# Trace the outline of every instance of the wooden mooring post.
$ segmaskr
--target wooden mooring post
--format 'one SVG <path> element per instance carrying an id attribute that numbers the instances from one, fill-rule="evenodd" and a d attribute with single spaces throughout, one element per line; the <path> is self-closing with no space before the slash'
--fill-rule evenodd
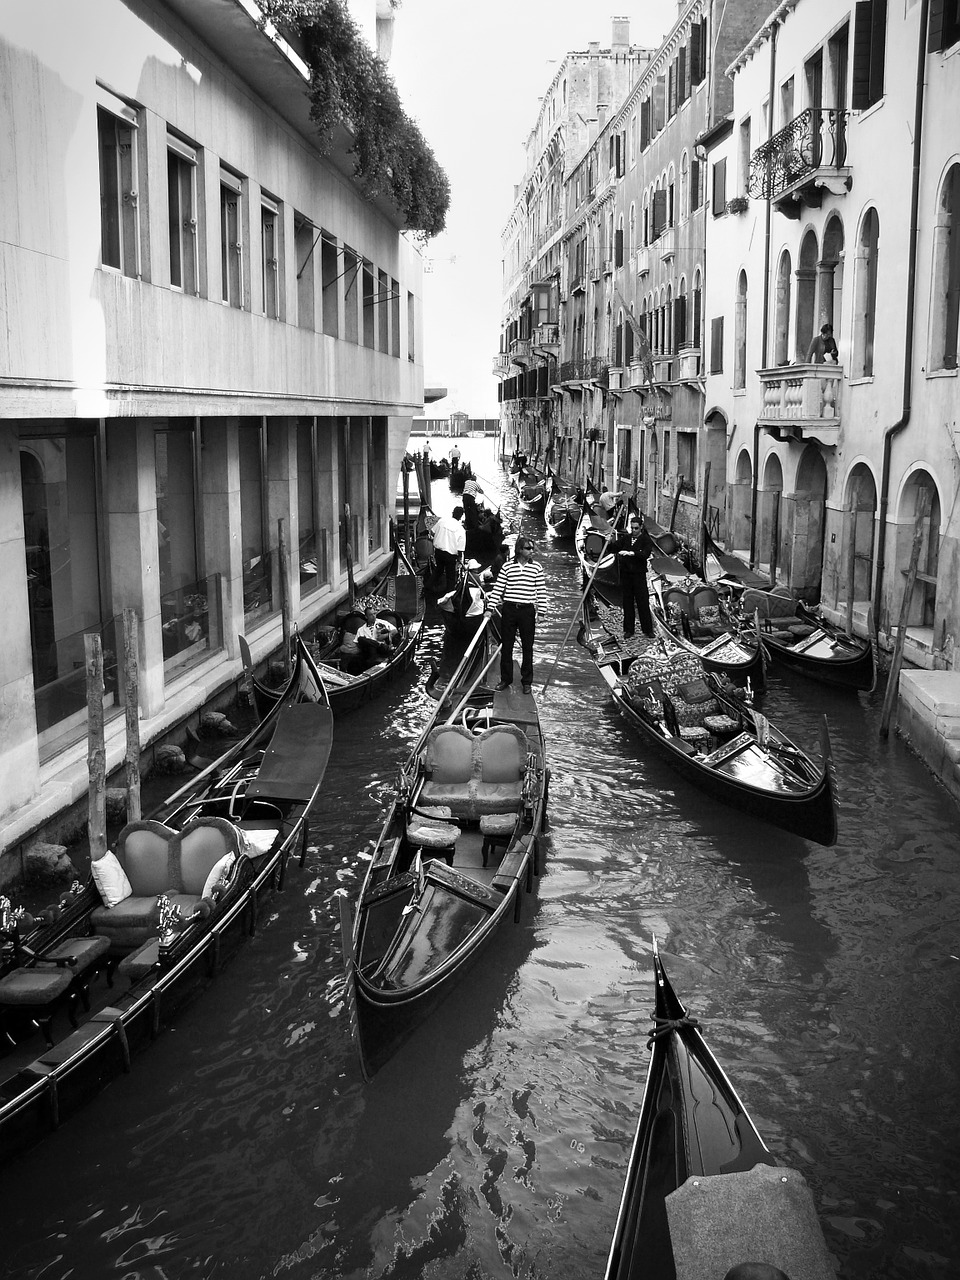
<path id="1" fill-rule="evenodd" d="M 278 550 L 283 652 L 285 678 L 288 682 L 292 675 L 292 658 L 291 645 L 292 625 L 289 576 L 289 561 L 287 550 L 284 518 L 278 518 Z"/>
<path id="2" fill-rule="evenodd" d="M 141 804 L 138 656 L 138 618 L 134 609 L 128 608 L 123 611 L 124 667 L 124 697 L 126 740 L 125 747 L 126 814 L 128 822 L 140 821 L 142 815 Z"/>
<path id="3" fill-rule="evenodd" d="M 84 637 L 86 688 L 88 725 L 88 837 L 91 861 L 103 856 L 107 850 L 106 829 L 106 764 L 103 697 L 104 693 L 102 640 L 99 633 L 86 633 Z"/>

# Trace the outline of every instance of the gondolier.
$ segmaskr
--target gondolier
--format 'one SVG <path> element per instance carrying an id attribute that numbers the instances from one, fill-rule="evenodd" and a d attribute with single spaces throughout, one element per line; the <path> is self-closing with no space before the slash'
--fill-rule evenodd
<path id="1" fill-rule="evenodd" d="M 474 529 L 478 527 L 479 520 L 478 507 L 478 498 L 483 496 L 483 490 L 472 475 L 468 475 L 464 483 L 462 494 L 462 500 L 465 516 L 465 528 Z"/>
<path id="2" fill-rule="evenodd" d="M 498 689 L 502 690 L 511 686 L 513 681 L 513 653 L 516 636 L 519 632 L 521 644 L 521 681 L 524 694 L 532 693 L 533 671 L 533 650 L 537 612 L 546 604 L 546 589 L 542 566 L 532 560 L 534 545 L 527 537 L 521 537 L 516 544 L 516 558 L 503 566 L 487 601 L 485 617 L 498 607 L 501 614 L 501 679 Z"/>
<path id="3" fill-rule="evenodd" d="M 622 592 L 623 620 L 623 634 L 626 639 L 634 635 L 637 617 L 644 636 L 651 637 L 655 634 L 651 615 L 647 577 L 648 560 L 654 549 L 654 545 L 638 514 L 634 513 L 629 516 L 627 532 L 618 536 L 615 546 Z"/>
<path id="4" fill-rule="evenodd" d="M 466 546 L 466 532 L 461 522 L 464 514 L 464 508 L 458 505 L 454 508 L 451 516 L 442 516 L 433 529 L 433 538 L 434 554 L 438 570 L 443 576 L 442 588 L 444 592 L 451 590 L 456 585 L 459 565 L 462 561 Z"/>

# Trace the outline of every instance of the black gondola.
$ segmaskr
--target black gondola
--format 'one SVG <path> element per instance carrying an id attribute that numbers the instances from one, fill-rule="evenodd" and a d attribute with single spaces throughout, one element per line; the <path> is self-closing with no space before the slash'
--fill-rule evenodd
<path id="1" fill-rule="evenodd" d="M 651 613 L 656 627 L 683 647 L 697 654 L 707 670 L 727 675 L 737 683 L 759 693 L 765 688 L 765 661 L 756 618 L 728 611 L 715 588 L 701 579 L 665 579 L 655 576 L 651 585 Z"/>
<path id="2" fill-rule="evenodd" d="M 479 958 L 501 925 L 518 916 L 522 891 L 531 888 L 545 816 L 547 777 L 543 739 L 534 696 L 488 689 L 485 676 L 498 662 L 499 646 L 489 650 L 487 626 L 473 640 L 459 666 L 439 692 L 437 708 L 401 771 L 356 904 L 341 897 L 341 923 L 348 998 L 363 1074 L 369 1080 Z"/>
<path id="3" fill-rule="evenodd" d="M 354 710 L 382 692 L 387 684 L 412 665 L 422 633 L 424 609 L 421 579 L 410 565 L 401 549 L 397 546 L 390 568 L 352 607 L 339 614 L 331 633 L 312 649 L 313 659 L 324 681 L 330 706 L 336 717 Z M 364 606 L 369 602 L 379 617 L 385 619 L 397 629 L 397 642 L 387 655 L 363 670 L 351 671 L 346 656 L 345 639 L 354 643 L 357 631 L 364 622 Z M 282 694 L 282 690 L 254 676 L 250 648 L 244 638 L 239 637 L 240 649 L 258 715 L 264 715 Z"/>
<path id="4" fill-rule="evenodd" d="M 655 993 L 654 1024 L 649 1034 L 650 1059 L 640 1114 L 604 1280 L 675 1280 L 679 1276 L 724 1277 L 730 1268 L 749 1262 L 776 1267 L 793 1280 L 833 1280 L 835 1271 L 821 1230 L 810 1190 L 800 1172 L 776 1164 L 731 1082 L 708 1047 L 699 1028 L 673 990 L 654 941 L 653 965 Z"/>
<path id="5" fill-rule="evenodd" d="M 746 704 L 740 691 L 725 687 L 720 677 L 707 671 L 697 655 L 684 650 L 664 635 L 652 642 L 633 636 L 627 647 L 611 633 L 594 628 L 590 614 L 597 615 L 596 606 L 585 604 L 580 639 L 590 651 L 603 680 L 610 689 L 617 710 L 644 742 L 706 793 L 798 835 L 827 846 L 836 842 L 837 824 L 832 761 L 825 721 L 821 732 L 822 763 L 820 767 L 763 716 Z"/>
<path id="6" fill-rule="evenodd" d="M 332 720 L 320 677 L 303 645 L 298 643 L 295 668 L 283 694 L 254 730 L 169 798 L 148 820 L 127 824 L 117 837 L 116 852 L 133 892 L 109 907 L 91 878 L 33 921 L 4 903 L 0 939 L 1 1028 L 6 1032 L 0 1086 L 0 1159 L 33 1144 L 131 1066 L 131 1056 L 148 1045 L 187 1000 L 206 984 L 252 931 L 261 905 L 282 884 L 289 854 L 306 849 L 307 818 L 320 789 L 332 742 Z M 70 978 L 68 987 L 41 1006 L 23 1001 L 24 990 L 36 984 L 38 997 L 60 971 Z M 75 1028 L 58 1040 L 53 1032 L 67 1020 Z M 109 985 L 90 980 L 105 969 Z"/>
<path id="7" fill-rule="evenodd" d="M 549 483 L 547 475 L 535 468 L 528 465 L 520 469 L 513 477 L 518 491 L 520 503 L 527 511 L 538 514 L 543 514 L 545 510 Z"/>
<path id="8" fill-rule="evenodd" d="M 545 518 L 549 531 L 556 540 L 574 538 L 583 513 L 584 493 L 581 487 L 561 480 L 551 472 L 549 479 L 548 497 L 545 512 Z"/>

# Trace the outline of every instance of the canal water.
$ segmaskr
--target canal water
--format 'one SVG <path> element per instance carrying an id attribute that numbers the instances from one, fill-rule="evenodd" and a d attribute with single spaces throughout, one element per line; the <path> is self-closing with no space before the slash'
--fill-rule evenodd
<path id="1" fill-rule="evenodd" d="M 841 1280 L 943 1280 L 960 1275 L 960 900 L 958 808 L 899 740 L 878 738 L 882 694 L 845 696 L 775 673 L 763 710 L 813 753 L 822 716 L 829 722 L 840 787 L 840 837 L 832 850 L 812 845 L 708 800 L 659 761 L 645 759 L 569 629 L 579 590 L 573 550 L 548 542 L 541 519 L 517 512 L 505 486 L 504 507 L 536 542 L 552 599 L 537 637 L 537 686 L 551 763 L 551 830 L 543 872 L 515 925 L 370 1086 L 360 1079 L 343 1003 L 337 897 L 357 889 L 397 769 L 428 713 L 420 668 L 375 703 L 339 723 L 306 867 L 294 866 L 256 936 L 125 1077 L 54 1135 L 0 1174 L 0 1256 L 6 1280 L 172 1280 L 176 1277 L 330 1280 L 588 1280 L 602 1276 L 644 1081 L 652 1003 L 651 940 L 656 935 L 675 986 L 735 1083 L 774 1156 L 807 1176 Z M 468 441 L 464 450 L 492 491 L 499 480 L 491 441 Z M 433 505 L 449 505 L 442 480 Z"/>

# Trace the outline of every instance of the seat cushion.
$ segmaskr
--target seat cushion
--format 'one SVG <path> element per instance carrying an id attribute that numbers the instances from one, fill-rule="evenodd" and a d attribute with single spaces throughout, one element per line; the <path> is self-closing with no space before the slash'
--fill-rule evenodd
<path id="1" fill-rule="evenodd" d="M 110 945 L 110 938 L 100 935 L 81 938 L 68 938 L 44 954 L 44 959 L 63 959 L 73 957 L 77 963 L 68 970 L 74 975 L 85 972 L 108 953 Z"/>
<path id="2" fill-rule="evenodd" d="M 442 784 L 468 782 L 474 773 L 474 737 L 470 731 L 459 725 L 442 725 L 434 728 L 428 736 L 424 752 L 424 765 L 431 782 Z"/>
<path id="3" fill-rule="evenodd" d="M 480 816 L 480 831 L 485 836 L 507 836 L 513 833 L 516 827 L 518 819 L 518 813 L 493 813 Z"/>
<path id="4" fill-rule="evenodd" d="M 477 739 L 477 746 L 480 766 L 479 779 L 484 785 L 516 782 L 522 779 L 526 765 L 527 741 L 525 734 L 514 725 L 494 725 L 482 732 Z"/>
<path id="5" fill-rule="evenodd" d="M 181 892 L 198 897 L 202 895 L 207 880 L 215 865 L 229 854 L 236 855 L 239 845 L 239 833 L 236 827 L 225 819 L 217 818 L 200 818 L 188 824 L 175 841 L 175 856 L 179 866 L 179 877 L 169 885 L 176 892 Z"/>
<path id="6" fill-rule="evenodd" d="M 21 968 L 13 971 L 0 979 L 0 1005 L 13 1006 L 42 1006 L 50 1003 L 62 994 L 70 986 L 74 975 L 69 969 Z"/>
<path id="7" fill-rule="evenodd" d="M 91 926 L 98 935 L 107 937 L 114 952 L 128 950 L 141 944 L 157 932 L 159 921 L 157 895 L 129 897 L 114 908 L 98 907 L 91 912 Z"/>
<path id="8" fill-rule="evenodd" d="M 411 844 L 431 849 L 447 849 L 456 843 L 460 836 L 460 829 L 456 825 L 428 820 L 416 820 L 407 827 L 407 837 Z"/>
<path id="9" fill-rule="evenodd" d="M 117 839 L 116 855 L 128 877 L 134 897 L 147 897 L 160 894 L 170 887 L 179 887 L 179 874 L 175 866 L 172 844 L 176 832 L 164 824 L 150 820 L 128 823 L 121 831 Z"/>

